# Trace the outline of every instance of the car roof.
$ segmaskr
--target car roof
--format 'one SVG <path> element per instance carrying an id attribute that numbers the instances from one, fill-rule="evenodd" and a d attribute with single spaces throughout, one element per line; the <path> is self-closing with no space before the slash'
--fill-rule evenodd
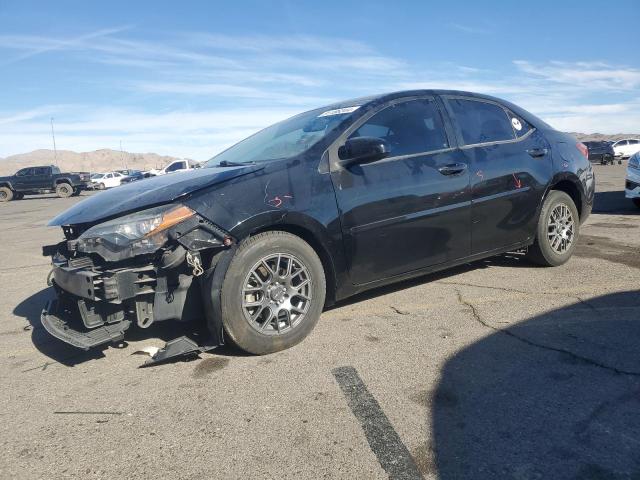
<path id="1" fill-rule="evenodd" d="M 397 91 L 386 93 L 355 98 L 334 103 L 325 107 L 327 108 L 341 108 L 358 105 L 364 105 L 375 102 L 376 103 L 385 102 L 399 98 L 415 96 L 434 95 L 466 96 L 495 101 L 502 103 L 509 103 L 504 100 L 489 95 L 466 91 L 437 89 L 418 89 L 412 90 Z"/>
<path id="2" fill-rule="evenodd" d="M 406 97 L 436 95 L 441 96 L 462 96 L 497 102 L 506 107 L 538 128 L 554 129 L 545 122 L 529 112 L 514 104 L 506 100 L 488 95 L 469 91 L 438 89 L 418 89 L 412 90 L 399 91 L 355 98 L 334 103 L 321 108 L 329 110 L 354 106 L 371 107 L 397 99 Z"/>

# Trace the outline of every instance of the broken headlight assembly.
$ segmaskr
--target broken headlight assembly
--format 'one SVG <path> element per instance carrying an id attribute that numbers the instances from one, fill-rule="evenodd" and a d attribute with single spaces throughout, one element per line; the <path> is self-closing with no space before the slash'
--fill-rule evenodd
<path id="1" fill-rule="evenodd" d="M 184 205 L 172 204 L 145 210 L 111 220 L 94 226 L 85 231 L 78 239 L 76 249 L 81 252 L 88 253 L 95 253 L 106 259 L 117 260 L 152 253 L 163 247 L 169 238 L 169 229 L 195 216 L 195 212 Z"/>

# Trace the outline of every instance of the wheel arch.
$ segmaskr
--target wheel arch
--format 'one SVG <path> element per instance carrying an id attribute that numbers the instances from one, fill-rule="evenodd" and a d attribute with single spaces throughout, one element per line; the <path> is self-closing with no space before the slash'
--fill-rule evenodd
<path id="1" fill-rule="evenodd" d="M 0 182 L 0 187 L 5 187 L 11 189 L 13 191 L 15 191 L 13 187 L 10 182 L 6 181 L 2 181 L 4 182 Z"/>
<path id="2" fill-rule="evenodd" d="M 541 203 L 540 201 L 539 211 L 541 208 L 543 203 L 550 191 L 556 190 L 566 193 L 573 201 L 578 211 L 581 221 L 583 218 L 585 201 L 585 197 L 580 180 L 576 177 L 568 173 L 556 175 L 550 183 L 544 194 Z"/>
<path id="3" fill-rule="evenodd" d="M 71 179 L 64 177 L 66 178 L 59 178 L 55 180 L 54 185 L 56 185 L 56 186 L 62 183 L 66 183 L 72 186 L 73 186 Z"/>
<path id="4" fill-rule="evenodd" d="M 335 304 L 338 285 L 334 255 L 328 245 L 332 244 L 325 227 L 316 220 L 306 215 L 295 212 L 267 212 L 247 220 L 229 233 L 239 240 L 261 233 L 269 231 L 285 231 L 300 238 L 312 247 L 320 259 L 324 269 L 327 288 L 325 305 Z"/>

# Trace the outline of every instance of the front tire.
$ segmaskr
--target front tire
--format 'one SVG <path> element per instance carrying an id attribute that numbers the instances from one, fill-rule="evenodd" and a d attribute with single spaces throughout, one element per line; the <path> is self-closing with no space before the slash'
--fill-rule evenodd
<path id="1" fill-rule="evenodd" d="M 63 182 L 57 185 L 56 186 L 56 193 L 58 197 L 62 198 L 66 198 L 70 197 L 73 193 L 73 189 L 71 185 L 65 182 Z"/>
<path id="2" fill-rule="evenodd" d="M 535 241 L 528 253 L 529 260 L 544 266 L 558 266 L 567 262 L 574 252 L 578 240 L 580 220 L 578 211 L 571 197 L 562 191 L 552 190 L 546 197 L 542 207 L 538 223 Z"/>
<path id="3" fill-rule="evenodd" d="M 226 333 L 237 346 L 248 352 L 259 355 L 271 353 L 292 347 L 304 339 L 314 328 L 324 307 L 326 292 L 326 281 L 323 266 L 316 252 L 305 242 L 297 236 L 281 231 L 270 231 L 250 237 L 242 242 L 227 269 L 221 290 L 221 317 Z"/>

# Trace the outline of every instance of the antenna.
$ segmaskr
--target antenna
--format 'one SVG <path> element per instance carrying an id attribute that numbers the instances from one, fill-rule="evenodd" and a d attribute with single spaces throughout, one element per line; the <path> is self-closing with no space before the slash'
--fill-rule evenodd
<path id="1" fill-rule="evenodd" d="M 55 118 L 51 117 L 51 127 L 53 143 L 54 151 L 54 158 L 56 166 L 58 166 L 57 153 L 56 143 L 55 138 L 54 127 L 53 123 L 54 119 Z"/>

